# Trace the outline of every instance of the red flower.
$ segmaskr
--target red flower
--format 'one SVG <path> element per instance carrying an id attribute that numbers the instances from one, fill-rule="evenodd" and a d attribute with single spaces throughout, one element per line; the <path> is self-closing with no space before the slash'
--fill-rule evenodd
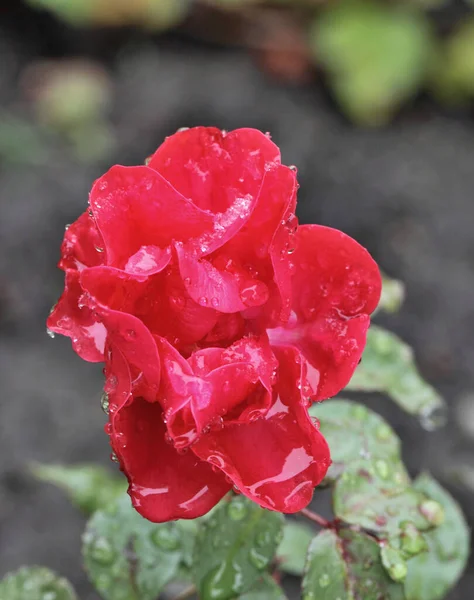
<path id="1" fill-rule="evenodd" d="M 138 511 L 152 521 L 197 517 L 209 511 L 232 486 L 266 508 L 293 513 L 307 505 L 330 464 L 329 448 L 307 410 L 310 403 L 333 396 L 347 384 L 363 352 L 370 315 L 379 300 L 381 284 L 378 268 L 366 250 L 340 231 L 316 225 L 299 226 L 295 214 L 297 184 L 295 170 L 281 165 L 279 150 L 266 135 L 248 128 L 226 133 L 213 128 L 183 130 L 168 138 L 144 166 L 131 167 L 115 166 L 95 183 L 90 194 L 90 208 L 66 232 L 59 266 L 66 272 L 65 291 L 48 319 L 48 329 L 71 337 L 75 351 L 87 361 L 105 361 L 106 391 L 109 396 L 109 420 L 106 426 L 113 449 L 130 483 L 129 492 Z"/>

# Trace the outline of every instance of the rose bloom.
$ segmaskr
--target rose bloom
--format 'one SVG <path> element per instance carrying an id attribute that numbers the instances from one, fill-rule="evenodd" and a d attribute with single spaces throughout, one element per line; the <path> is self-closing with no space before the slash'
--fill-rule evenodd
<path id="1" fill-rule="evenodd" d="M 307 414 L 310 404 L 336 395 L 348 382 L 363 353 L 370 314 L 378 303 L 382 286 L 378 267 L 366 250 L 341 231 L 317 225 L 299 225 L 295 214 L 297 185 L 295 168 L 282 165 L 279 150 L 267 135 L 249 128 L 229 132 L 200 127 L 177 132 L 165 141 L 143 166 L 114 166 L 92 186 L 88 210 L 66 230 L 59 265 L 65 272 L 65 290 L 46 323 L 51 331 L 71 337 L 74 350 L 86 361 L 105 363 L 105 389 L 109 403 L 107 430 L 115 457 L 127 477 L 133 505 L 145 518 L 158 522 L 181 518 L 194 518 L 208 512 L 232 487 L 266 508 L 287 513 L 297 512 L 308 504 L 331 463 L 329 450 L 316 422 Z"/>

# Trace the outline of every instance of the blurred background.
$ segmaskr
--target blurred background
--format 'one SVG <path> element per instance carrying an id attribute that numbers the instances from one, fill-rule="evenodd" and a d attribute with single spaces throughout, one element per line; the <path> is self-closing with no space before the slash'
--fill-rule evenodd
<path id="1" fill-rule="evenodd" d="M 300 183 L 298 215 L 302 222 L 316 222 L 340 228 L 368 247 L 384 271 L 406 283 L 406 303 L 399 314 L 376 318 L 414 346 L 421 373 L 448 399 L 448 426 L 431 434 L 383 397 L 369 397 L 368 404 L 391 420 L 404 442 L 404 456 L 412 474 L 427 468 L 456 495 L 473 524 L 474 449 L 474 2 L 449 0 L 267 0 L 1 0 L 0 19 L 0 575 L 25 563 L 47 565 L 72 579 L 82 600 L 98 600 L 81 569 L 79 542 L 84 520 L 57 489 L 33 480 L 26 467 L 31 461 L 72 463 L 90 461 L 108 463 L 109 450 L 99 403 L 102 384 L 101 367 L 84 363 L 72 352 L 68 339 L 48 339 L 44 320 L 63 287 L 63 274 L 55 267 L 65 226 L 84 211 L 91 183 L 112 164 L 141 164 L 170 133 L 183 126 L 214 125 L 228 130 L 248 125 L 269 132 L 282 150 L 284 163 L 298 166 Z M 470 599 L 474 588 L 474 562 L 449 599 Z"/>

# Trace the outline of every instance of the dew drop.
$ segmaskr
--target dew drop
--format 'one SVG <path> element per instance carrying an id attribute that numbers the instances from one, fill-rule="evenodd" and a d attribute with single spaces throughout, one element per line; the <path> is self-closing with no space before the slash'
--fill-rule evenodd
<path id="1" fill-rule="evenodd" d="M 390 473 L 390 468 L 388 464 L 385 460 L 379 460 L 375 461 L 375 469 L 378 474 L 382 479 L 386 479 L 389 477 Z"/>
<path id="2" fill-rule="evenodd" d="M 447 409 L 446 405 L 440 405 L 436 406 L 428 407 L 421 412 L 419 419 L 421 426 L 427 431 L 431 432 L 436 430 L 442 427 L 446 424 L 447 420 Z"/>
<path id="3" fill-rule="evenodd" d="M 94 246 L 95 250 L 100 253 L 103 253 L 104 252 L 104 248 L 98 246 Z"/>
<path id="4" fill-rule="evenodd" d="M 93 539 L 90 550 L 90 554 L 93 560 L 97 563 L 103 566 L 107 566 L 111 565 L 114 561 L 116 557 L 116 553 L 113 547 L 107 539 L 103 537 L 98 537 Z"/>
<path id="5" fill-rule="evenodd" d="M 199 304 L 203 306 L 206 306 L 208 303 L 208 299 L 204 296 L 203 296 L 199 298 Z"/>
<path id="6" fill-rule="evenodd" d="M 249 560 L 254 567 L 259 570 L 262 570 L 266 568 L 270 561 L 269 557 L 263 554 L 256 548 L 252 548 L 249 553 Z"/>
<path id="7" fill-rule="evenodd" d="M 247 508 L 243 499 L 238 498 L 231 501 L 228 506 L 227 511 L 229 518 L 234 521 L 239 521 L 245 518 L 248 512 Z"/>
<path id="8" fill-rule="evenodd" d="M 129 329 L 125 331 L 126 335 L 129 339 L 134 339 L 136 337 L 136 333 L 135 330 L 131 329 Z"/>
<path id="9" fill-rule="evenodd" d="M 110 456 L 110 460 L 111 458 L 112 462 L 119 463 L 119 460 L 116 454 L 114 453 L 116 452 L 112 452 Z"/>
<path id="10" fill-rule="evenodd" d="M 202 581 L 201 590 L 202 597 L 212 600 L 227 600 L 231 597 L 240 593 L 243 587 L 243 580 L 241 568 L 235 562 L 222 562 L 210 571 Z"/>
<path id="11" fill-rule="evenodd" d="M 360 405 L 356 405 L 355 407 L 354 405 L 352 412 L 354 417 L 359 420 L 366 420 L 369 414 L 365 406 Z"/>
<path id="12" fill-rule="evenodd" d="M 436 526 L 440 525 L 444 522 L 445 516 L 443 508 L 439 503 L 433 500 L 426 500 L 419 506 L 419 510 L 421 514 L 425 517 L 428 522 Z"/>
<path id="13" fill-rule="evenodd" d="M 389 440 L 392 434 L 391 428 L 386 424 L 381 424 L 376 430 L 376 436 L 380 441 L 384 441 Z"/>
<path id="14" fill-rule="evenodd" d="M 219 305 L 219 299 L 217 297 L 213 297 L 215 298 L 212 298 L 211 303 L 214 308 L 217 308 Z"/>
<path id="15" fill-rule="evenodd" d="M 240 297 L 243 303 L 248 307 L 259 306 L 263 304 L 267 301 L 269 296 L 269 292 L 267 286 L 263 282 L 257 281 L 247 281 L 242 287 L 240 291 Z"/>
<path id="16" fill-rule="evenodd" d="M 270 545 L 272 538 L 270 531 L 266 530 L 259 532 L 256 537 L 256 543 L 257 547 L 261 548 Z"/>
<path id="17" fill-rule="evenodd" d="M 166 551 L 170 551 L 177 550 L 181 544 L 180 535 L 173 526 L 168 526 L 159 526 L 151 535 L 151 539 L 154 545 Z"/>
<path id="18" fill-rule="evenodd" d="M 56 338 L 55 337 L 55 333 L 53 331 L 48 328 L 46 330 L 48 336 L 52 339 Z"/>
<path id="19" fill-rule="evenodd" d="M 110 404 L 109 397 L 108 393 L 104 391 L 101 397 L 100 404 L 101 402 L 101 407 L 104 413 L 107 415 L 109 414 L 109 408 Z"/>
<path id="20" fill-rule="evenodd" d="M 329 586 L 331 581 L 329 575 L 326 573 L 320 576 L 318 581 L 319 585 L 321 588 L 325 588 Z"/>
<path id="21" fill-rule="evenodd" d="M 297 171 L 297 167 L 294 165 L 290 165 L 289 168 L 290 170 L 295 172 Z"/>

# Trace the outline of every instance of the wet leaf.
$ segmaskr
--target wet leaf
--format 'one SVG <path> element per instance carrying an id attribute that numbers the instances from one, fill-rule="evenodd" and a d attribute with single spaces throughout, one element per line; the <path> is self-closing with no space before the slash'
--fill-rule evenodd
<path id="1" fill-rule="evenodd" d="M 185 550 L 184 546 L 186 535 L 178 522 L 155 524 L 144 519 L 133 509 L 129 497 L 125 495 L 107 509 L 96 512 L 89 521 L 83 537 L 83 553 L 86 570 L 90 579 L 105 600 L 156 600 L 163 587 L 178 574 Z"/>
<path id="2" fill-rule="evenodd" d="M 64 490 L 74 504 L 87 514 L 91 514 L 97 510 L 108 506 L 120 496 L 126 494 L 127 482 L 122 478 L 112 474 L 109 470 L 99 466 L 87 464 L 73 465 L 45 465 L 37 464 L 32 466 L 32 472 L 38 479 L 55 485 Z"/>
<path id="3" fill-rule="evenodd" d="M 431 60 L 433 43 L 429 24 L 420 11 L 405 5 L 386 5 L 369 1 L 346 0 L 335 4 L 330 3 L 316 19 L 312 32 L 312 44 L 316 58 L 328 72 L 330 83 L 343 111 L 357 123 L 365 125 L 379 125 L 387 122 L 401 103 L 417 91 L 424 80 Z"/>
<path id="4" fill-rule="evenodd" d="M 334 488 L 333 501 L 334 514 L 345 522 L 360 526 L 369 530 L 397 536 L 401 531 L 401 526 L 406 521 L 410 521 L 419 531 L 430 529 L 434 524 L 425 511 L 427 498 L 422 492 L 413 488 L 406 470 L 400 460 L 376 459 L 360 459 L 351 464 L 337 481 Z"/>
<path id="5" fill-rule="evenodd" d="M 380 555 L 383 566 L 392 580 L 396 582 L 402 582 L 405 580 L 407 573 L 407 565 L 401 551 L 393 547 L 388 544 L 384 543 L 381 547 Z"/>
<path id="6" fill-rule="evenodd" d="M 379 600 L 383 598 L 394 600 L 404 600 L 403 587 L 389 578 L 381 563 L 379 546 L 374 539 L 365 534 L 349 530 L 342 530 L 338 533 L 330 530 L 326 530 L 319 533 L 313 540 L 309 548 L 303 581 L 303 600 L 353 600 L 357 598 L 365 600 Z"/>
<path id="7" fill-rule="evenodd" d="M 59 576 L 47 568 L 34 566 L 36 567 L 24 567 L 14 572 L 7 574 L 0 582 L 0 598 L 3 600 L 77 600 L 77 597 L 70 583 L 64 578 Z"/>
<path id="8" fill-rule="evenodd" d="M 283 516 L 279 513 L 266 510 L 242 496 L 236 496 L 229 501 L 221 503 L 210 519 L 206 521 L 197 536 L 194 557 L 194 566 L 195 578 L 201 600 L 226 600 L 249 591 L 270 564 L 282 537 Z"/>
<path id="9" fill-rule="evenodd" d="M 439 100 L 451 105 L 460 105 L 467 104 L 474 96 L 474 20 L 472 16 L 463 20 L 458 28 L 444 42 L 439 52 L 435 67 L 432 72 L 431 87 Z"/>
<path id="10" fill-rule="evenodd" d="M 45 139 L 43 138 L 39 129 L 25 120 L 17 118 L 10 114 L 4 112 L 0 112 L 0 161 L 12 164 L 42 164 L 45 160 L 45 154 L 47 154 Z"/>
<path id="11" fill-rule="evenodd" d="M 376 310 L 383 310 L 389 313 L 396 313 L 401 307 L 405 297 L 405 286 L 401 281 L 390 278 L 384 274 L 382 274 L 382 292 L 379 304 Z"/>
<path id="12" fill-rule="evenodd" d="M 407 600 L 441 600 L 459 579 L 466 565 L 470 547 L 470 534 L 468 525 L 459 506 L 452 497 L 428 474 L 423 474 L 415 481 L 414 486 L 433 500 L 438 502 L 444 509 L 445 518 L 443 523 L 423 535 L 428 545 L 428 551 L 418 555 L 408 561 L 408 572 L 405 584 L 405 592 Z"/>
<path id="13" fill-rule="evenodd" d="M 419 416 L 422 425 L 428 430 L 433 430 L 445 423 L 445 405 L 444 401 L 434 388 L 421 378 L 416 367 L 411 348 L 394 334 L 380 327 L 372 325 L 368 332 L 367 343 L 362 359 L 346 389 L 356 391 L 373 391 L 384 392 L 394 400 L 406 412 Z"/>
<path id="14" fill-rule="evenodd" d="M 283 530 L 283 538 L 277 550 L 276 554 L 279 570 L 295 575 L 300 576 L 303 574 L 307 551 L 310 543 L 314 535 L 314 531 L 311 527 L 304 524 L 293 521 L 286 521 Z"/>
<path id="15" fill-rule="evenodd" d="M 262 577 L 250 591 L 240 596 L 239 595 L 239 600 L 288 600 L 283 590 L 274 580 L 270 575 L 267 574 Z"/>
<path id="16" fill-rule="evenodd" d="M 190 6 L 190 0 L 136 0 L 132 2 L 128 0 L 67 0 L 28 0 L 29 4 L 49 11 L 67 22 L 77 26 L 92 25 L 118 26 L 123 25 L 140 25 L 148 29 L 164 29 L 174 26 L 184 18 Z"/>
<path id="17" fill-rule="evenodd" d="M 398 460 L 400 455 L 400 440 L 385 420 L 380 416 L 362 405 L 352 401 L 336 399 L 314 404 L 309 411 L 312 416 L 319 419 L 321 430 L 330 447 L 332 463 L 326 478 L 328 482 L 334 481 L 345 469 L 349 465 L 361 457 L 382 459 L 387 461 Z"/>

